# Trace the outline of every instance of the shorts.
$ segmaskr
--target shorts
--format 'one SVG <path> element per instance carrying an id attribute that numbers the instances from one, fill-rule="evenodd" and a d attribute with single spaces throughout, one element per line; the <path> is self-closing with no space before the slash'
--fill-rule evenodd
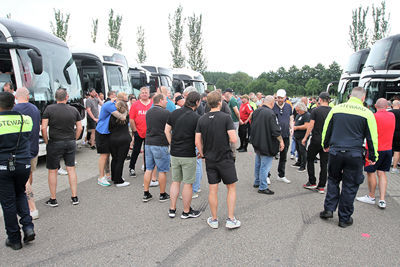
<path id="1" fill-rule="evenodd" d="M 163 146 L 145 145 L 145 154 L 146 170 L 153 170 L 157 165 L 157 170 L 160 172 L 168 172 L 170 169 L 170 156 L 168 146 Z"/>
<path id="2" fill-rule="evenodd" d="M 196 176 L 196 166 L 197 164 L 196 157 L 177 157 L 171 156 L 172 181 L 177 182 L 182 182 L 186 184 L 192 184 L 195 182 Z"/>
<path id="3" fill-rule="evenodd" d="M 368 173 L 372 173 L 378 170 L 381 171 L 387 172 L 391 170 L 390 169 L 392 161 L 392 150 L 389 150 L 385 151 L 378 151 L 379 155 L 378 161 L 373 165 L 369 165 L 364 167 L 364 171 L 365 171 Z"/>
<path id="4" fill-rule="evenodd" d="M 75 162 L 76 140 L 67 140 L 65 141 L 49 141 L 46 147 L 47 154 L 46 155 L 46 168 L 51 170 L 60 169 L 60 161 L 63 157 L 66 167 L 71 167 L 75 166 Z"/>
<path id="5" fill-rule="evenodd" d="M 88 116 L 87 119 L 87 129 L 90 130 L 95 130 L 97 125 L 96 121 L 95 121 Z"/>
<path id="6" fill-rule="evenodd" d="M 38 156 L 37 156 L 33 158 L 32 158 L 30 162 L 31 166 L 31 172 L 34 172 L 36 169 L 38 160 Z"/>
<path id="7" fill-rule="evenodd" d="M 238 181 L 235 166 L 234 160 L 232 159 L 224 159 L 220 161 L 216 162 L 211 160 L 205 160 L 206 166 L 206 171 L 208 179 L 208 183 L 211 184 L 217 184 L 221 182 L 221 180 L 222 180 L 224 184 L 232 184 Z"/>
<path id="8" fill-rule="evenodd" d="M 100 154 L 110 154 L 110 134 L 101 134 L 97 131 L 95 131 L 95 141 L 97 149 L 97 153 Z"/>
<path id="9" fill-rule="evenodd" d="M 394 138 L 393 141 L 392 148 L 393 152 L 400 152 L 400 139 L 396 136 L 395 140 Z"/>

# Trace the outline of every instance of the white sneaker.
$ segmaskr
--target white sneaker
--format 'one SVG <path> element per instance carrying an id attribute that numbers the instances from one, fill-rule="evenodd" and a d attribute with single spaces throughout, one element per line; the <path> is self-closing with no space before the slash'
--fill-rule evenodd
<path id="1" fill-rule="evenodd" d="M 292 182 L 285 177 L 279 177 L 278 175 L 277 180 L 288 184 Z"/>
<path id="2" fill-rule="evenodd" d="M 30 216 L 32 217 L 32 220 L 35 220 L 39 218 L 39 212 L 36 208 L 36 210 L 30 212 Z"/>
<path id="3" fill-rule="evenodd" d="M 371 204 L 375 204 L 375 198 L 371 198 L 367 193 L 367 195 L 360 197 L 358 197 L 355 199 L 361 202 Z"/>
<path id="4" fill-rule="evenodd" d="M 116 183 L 116 187 L 125 187 L 130 185 L 130 183 L 125 181 L 123 183 L 117 184 Z"/>
<path id="5" fill-rule="evenodd" d="M 142 165 L 141 168 L 142 171 L 144 171 L 144 165 Z"/>
<path id="6" fill-rule="evenodd" d="M 199 196 L 199 194 L 197 193 L 193 193 L 192 195 L 192 199 L 198 198 Z M 179 198 L 182 199 L 183 199 L 182 195 L 180 195 Z"/>
<path id="7" fill-rule="evenodd" d="M 61 175 L 67 175 L 68 173 L 68 172 L 60 167 L 58 170 L 58 174 Z"/>
<path id="8" fill-rule="evenodd" d="M 156 179 L 156 181 L 151 180 L 150 185 L 148 186 L 152 187 L 156 187 L 160 184 L 159 183 Z"/>
<path id="9" fill-rule="evenodd" d="M 384 200 L 379 200 L 378 204 L 379 208 L 384 209 L 386 208 L 386 201 Z"/>
<path id="10" fill-rule="evenodd" d="M 267 177 L 267 184 L 270 185 L 271 183 L 270 179 L 271 178 Z"/>
<path id="11" fill-rule="evenodd" d="M 291 161 L 292 160 L 296 157 L 295 156 L 291 154 L 290 157 Z"/>
<path id="12" fill-rule="evenodd" d="M 103 178 L 98 178 L 98 185 L 105 186 L 110 186 L 111 184 L 107 181 L 106 177 L 101 177 Z"/>
<path id="13" fill-rule="evenodd" d="M 201 192 L 201 189 L 200 189 L 196 192 L 199 193 Z"/>
<path id="14" fill-rule="evenodd" d="M 390 173 L 393 174 L 399 174 L 400 172 L 397 168 L 391 168 L 391 169 Z"/>
<path id="15" fill-rule="evenodd" d="M 105 177 L 108 182 L 112 182 L 112 180 L 111 176 L 105 176 Z"/>
<path id="16" fill-rule="evenodd" d="M 214 220 L 213 221 L 212 217 L 209 217 L 207 220 L 208 225 L 212 228 L 215 229 L 219 228 L 218 227 L 218 219 Z"/>

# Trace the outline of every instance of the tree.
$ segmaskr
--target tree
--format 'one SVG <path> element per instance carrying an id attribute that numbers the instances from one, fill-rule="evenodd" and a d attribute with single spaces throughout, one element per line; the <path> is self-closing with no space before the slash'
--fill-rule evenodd
<path id="1" fill-rule="evenodd" d="M 228 88 L 228 81 L 225 79 L 221 77 L 222 78 L 219 78 L 215 84 L 218 89 L 224 90 Z"/>
<path id="2" fill-rule="evenodd" d="M 202 39 L 202 14 L 198 18 L 194 13 L 193 16 L 188 18 L 188 25 L 190 42 L 186 45 L 189 53 L 189 57 L 188 62 L 192 69 L 196 71 L 203 72 L 207 69 L 206 62 L 203 54 Z"/>
<path id="3" fill-rule="evenodd" d="M 386 37 L 389 31 L 389 27 L 390 13 L 389 13 L 386 18 L 386 5 L 385 0 L 381 2 L 381 7 L 377 7 L 375 8 L 373 4 L 372 6 L 373 26 L 373 30 L 371 42 L 371 45 L 375 43 L 377 41 L 381 39 Z"/>
<path id="4" fill-rule="evenodd" d="M 319 80 L 315 78 L 313 78 L 308 80 L 305 87 L 305 91 L 307 95 L 315 95 L 319 94 L 322 90 L 321 84 Z"/>
<path id="5" fill-rule="evenodd" d="M 96 43 L 98 28 L 98 19 L 92 19 L 92 30 L 91 34 L 92 42 L 95 43 Z"/>
<path id="6" fill-rule="evenodd" d="M 137 38 L 136 42 L 138 47 L 137 58 L 137 62 L 140 64 L 144 63 L 146 60 L 147 54 L 146 56 L 145 47 L 145 34 L 144 30 L 142 26 L 139 26 L 137 29 Z"/>
<path id="7" fill-rule="evenodd" d="M 185 58 L 182 52 L 181 45 L 181 43 L 183 39 L 183 30 L 184 18 L 182 18 L 182 11 L 183 9 L 181 5 L 179 5 L 174 14 L 172 17 L 170 13 L 168 17 L 169 20 L 168 24 L 169 32 L 169 34 L 173 49 L 171 52 L 173 64 L 171 65 L 175 68 L 181 68 L 185 66 Z"/>
<path id="8" fill-rule="evenodd" d="M 54 22 L 50 22 L 51 29 L 53 34 L 58 37 L 64 41 L 66 41 L 68 32 L 68 26 L 70 15 L 69 13 L 65 15 L 65 20 L 64 18 L 64 14 L 59 10 L 54 9 L 55 24 L 52 23 Z"/>
<path id="9" fill-rule="evenodd" d="M 367 48 L 368 46 L 368 32 L 366 24 L 366 17 L 368 13 L 369 7 L 365 9 L 363 9 L 361 5 L 359 8 L 352 11 L 352 23 L 349 28 L 349 32 L 350 40 L 349 44 L 350 46 L 355 52 L 361 49 Z"/>
<path id="10" fill-rule="evenodd" d="M 109 28 L 109 33 L 108 42 L 109 46 L 119 50 L 122 50 L 122 43 L 120 37 L 120 29 L 122 22 L 122 16 L 120 15 L 116 15 L 114 19 L 114 13 L 113 9 L 111 9 L 109 15 L 109 24 L 108 22 Z"/>

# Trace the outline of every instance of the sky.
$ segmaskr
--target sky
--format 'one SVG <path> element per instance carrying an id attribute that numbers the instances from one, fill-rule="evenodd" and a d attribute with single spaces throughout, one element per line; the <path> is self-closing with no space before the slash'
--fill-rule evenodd
<path id="1" fill-rule="evenodd" d="M 265 1 L 245 0 L 203 0 L 199 1 L 187 0 L 167 0 L 135 1 L 115 0 L 111 1 L 43 0 L 2 1 L 0 12 L 0 18 L 11 12 L 11 18 L 50 32 L 50 21 L 54 21 L 54 9 L 59 9 L 65 13 L 71 13 L 67 41 L 69 46 L 83 46 L 91 42 L 92 19 L 99 18 L 98 43 L 106 45 L 108 36 L 108 14 L 111 7 L 115 13 L 123 16 L 121 31 L 123 52 L 131 65 L 136 65 L 137 52 L 136 37 L 137 26 L 142 26 L 145 31 L 145 47 L 147 55 L 147 63 L 171 68 L 172 62 L 171 52 L 172 48 L 168 33 L 168 16 L 174 13 L 180 3 L 183 8 L 183 15 L 187 17 L 194 14 L 203 16 L 203 46 L 209 71 L 222 71 L 232 73 L 242 70 L 255 78 L 263 72 L 275 71 L 282 66 L 287 69 L 294 64 L 299 68 L 305 65 L 314 66 L 322 62 L 326 67 L 334 61 L 339 63 L 343 69 L 349 57 L 353 52 L 349 45 L 349 28 L 352 18 L 352 11 L 361 5 L 364 7 L 371 6 L 367 19 L 368 25 L 372 28 L 372 4 L 379 7 L 381 0 L 305 0 L 301 1 L 289 0 Z M 390 14 L 390 35 L 400 34 L 400 0 L 386 0 L 386 9 Z M 188 29 L 185 27 L 182 47 L 187 56 Z"/>

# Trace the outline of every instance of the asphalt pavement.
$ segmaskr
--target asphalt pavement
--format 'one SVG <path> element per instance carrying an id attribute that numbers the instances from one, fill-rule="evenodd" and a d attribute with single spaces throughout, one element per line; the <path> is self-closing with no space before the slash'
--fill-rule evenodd
<path id="1" fill-rule="evenodd" d="M 128 173 L 128 160 L 125 165 L 124 178 L 132 184 L 124 188 L 97 186 L 97 153 L 87 148 L 80 148 L 77 153 L 78 191 L 80 203 L 77 207 L 70 204 L 70 192 L 66 176 L 59 176 L 57 199 L 60 205 L 55 208 L 45 206 L 44 202 L 49 198 L 45 160 L 40 160 L 38 168 L 34 175 L 34 190 L 41 218 L 34 221 L 37 239 L 16 252 L 0 244 L 0 266 L 7 266 L 129 266 L 273 266 L 337 266 L 400 266 L 400 175 L 390 175 L 387 199 L 387 209 L 381 210 L 375 205 L 355 202 L 354 225 L 345 229 L 338 227 L 337 213 L 328 221 L 321 220 L 318 215 L 323 208 L 324 195 L 301 188 L 307 179 L 307 173 L 299 173 L 289 165 L 294 162 L 288 158 L 287 176 L 293 183 L 287 184 L 276 181 L 277 160 L 273 161 L 271 189 L 276 193 L 272 196 L 259 194 L 253 187 L 254 155 L 250 144 L 249 152 L 239 153 L 236 166 L 238 174 L 236 216 L 243 224 L 239 229 L 229 230 L 225 228 L 226 210 L 226 190 L 224 184 L 220 184 L 219 201 L 219 229 L 210 229 L 205 220 L 211 215 L 207 205 L 208 184 L 204 169 L 200 197 L 193 200 L 192 207 L 205 209 L 199 218 L 182 220 L 179 216 L 171 220 L 168 216 L 169 201 L 161 204 L 158 200 L 159 187 L 150 188 L 154 199 L 147 203 L 142 202 L 143 186 L 143 171 L 139 170 L 143 161 L 141 155 L 137 164 L 137 178 L 129 178 Z M 0 221 L 0 240 L 5 240 L 4 222 Z M 360 186 L 359 196 L 367 193 L 367 183 Z M 182 213 L 182 202 L 178 201 L 177 216 Z M 168 188 L 172 177 L 168 174 Z"/>

